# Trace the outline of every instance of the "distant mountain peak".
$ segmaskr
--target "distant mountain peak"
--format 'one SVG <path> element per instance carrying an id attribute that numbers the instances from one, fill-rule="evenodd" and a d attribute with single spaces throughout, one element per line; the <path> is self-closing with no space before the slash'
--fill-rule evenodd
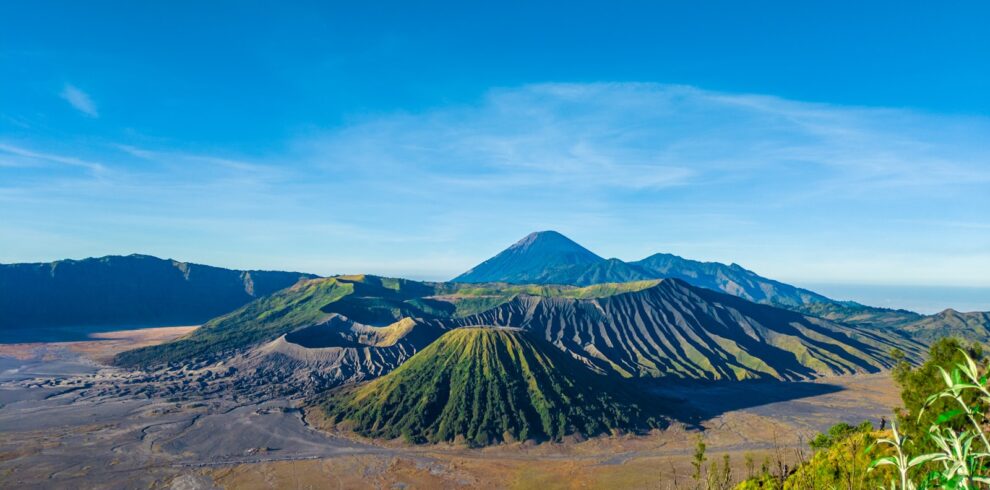
<path id="1" fill-rule="evenodd" d="M 781 306 L 799 310 L 810 304 L 832 304 L 836 302 L 822 295 L 760 276 L 736 263 L 703 262 L 688 259 L 669 253 L 657 253 L 639 261 L 627 262 L 615 258 L 605 259 L 556 231 L 546 230 L 531 233 L 497 255 L 455 278 L 453 282 L 481 283 L 492 282 L 547 284 L 561 284 L 583 286 L 605 283 L 623 282 L 667 278 L 676 278 L 698 287 L 724 292 L 756 302 Z"/>
<path id="2" fill-rule="evenodd" d="M 527 235 L 518 241 L 521 243 L 535 240 L 539 238 L 550 238 L 565 239 L 569 240 L 566 236 L 554 230 L 544 230 L 540 231 L 535 231 Z"/>
<path id="3" fill-rule="evenodd" d="M 548 230 L 531 233 L 490 259 L 454 279 L 453 282 L 498 282 L 521 283 L 542 283 L 559 282 L 563 284 L 570 284 L 582 273 L 592 266 L 606 260 L 558 232 Z"/>
<path id="4" fill-rule="evenodd" d="M 550 248 L 558 250 L 562 252 L 571 251 L 601 260 L 598 256 L 564 235 L 556 231 L 550 230 L 532 232 L 508 248 L 508 250 L 526 250 L 537 247 Z"/>

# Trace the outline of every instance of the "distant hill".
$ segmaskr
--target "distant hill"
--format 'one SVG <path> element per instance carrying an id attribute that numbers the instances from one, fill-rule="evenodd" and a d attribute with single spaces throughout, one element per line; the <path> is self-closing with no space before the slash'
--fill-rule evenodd
<path id="1" fill-rule="evenodd" d="M 686 259 L 670 254 L 659 253 L 630 264 L 654 277 L 674 278 L 683 280 L 695 286 L 728 293 L 754 302 L 782 306 L 797 306 L 815 303 L 829 303 L 834 301 L 822 295 L 761 276 L 736 264 L 727 265 L 715 262 L 703 262 Z"/>
<path id="2" fill-rule="evenodd" d="M 129 255 L 38 263 L 0 265 L 0 330 L 46 327 L 115 326 L 133 327 L 198 324 L 238 308 L 251 301 L 292 285 L 302 278 L 312 278 L 314 275 L 289 272 L 232 270 L 141 255 Z"/>
<path id="3" fill-rule="evenodd" d="M 883 330 L 900 329 L 907 325 L 927 317 L 916 312 L 900 309 L 892 309 L 866 306 L 855 302 L 847 301 L 834 301 L 826 303 L 810 303 L 803 305 L 789 307 L 789 309 L 808 315 L 814 316 L 833 321 L 848 323 L 863 327 Z"/>
<path id="4" fill-rule="evenodd" d="M 671 254 L 659 253 L 635 262 L 624 262 L 618 259 L 603 259 L 555 231 L 544 231 L 531 234 L 497 255 L 451 281 L 456 282 L 483 283 L 500 282 L 523 284 L 565 284 L 583 286 L 600 283 L 672 278 L 679 279 L 695 286 L 726 293 L 758 303 L 773 305 L 841 322 L 846 321 L 872 327 L 892 327 L 919 320 L 923 315 L 907 311 L 870 307 L 853 302 L 837 301 L 811 291 L 763 277 L 736 264 L 726 265 L 721 263 L 690 260 Z"/>
<path id="5" fill-rule="evenodd" d="M 386 372 L 411 354 L 424 348 L 444 331 L 474 325 L 517 327 L 534 333 L 597 371 L 630 377 L 720 380 L 764 378 L 795 380 L 833 374 L 872 372 L 891 366 L 890 349 L 897 347 L 915 359 L 923 350 L 922 345 L 895 332 L 883 333 L 826 321 L 701 288 L 673 279 L 587 286 L 428 283 L 371 276 L 341 276 L 305 281 L 211 321 L 187 337 L 169 343 L 122 353 L 116 358 L 119 365 L 213 362 L 240 356 L 251 361 L 251 369 L 282 371 L 289 358 L 294 366 L 306 364 L 326 378 L 326 384 L 366 379 L 370 374 Z M 380 338 L 402 338 L 400 348 L 381 344 Z"/>
<path id="6" fill-rule="evenodd" d="M 390 373 L 369 383 L 334 391 L 322 405 L 332 421 L 366 436 L 390 439 L 401 437 L 415 443 L 462 442 L 477 446 L 508 441 L 541 440 L 559 440 L 570 434 L 592 436 L 615 431 L 641 431 L 660 426 L 662 421 L 657 412 L 658 401 L 627 388 L 622 382 L 597 374 L 543 340 L 520 331 L 490 328 L 458 328 L 445 334 Z"/>
<path id="7" fill-rule="evenodd" d="M 904 327 L 903 330 L 916 337 L 925 341 L 932 342 L 944 337 L 956 337 L 972 342 L 978 342 L 990 347 L 990 312 L 959 312 L 952 309 L 948 309 L 938 314 L 930 316 Z"/>

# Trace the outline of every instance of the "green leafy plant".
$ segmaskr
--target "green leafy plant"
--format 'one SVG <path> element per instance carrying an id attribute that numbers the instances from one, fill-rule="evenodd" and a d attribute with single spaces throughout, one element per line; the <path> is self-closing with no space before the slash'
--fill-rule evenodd
<path id="1" fill-rule="evenodd" d="M 913 490 L 917 488 L 910 479 L 908 475 L 911 469 L 934 459 L 934 455 L 930 454 L 911 458 L 906 454 L 905 447 L 906 437 L 901 435 L 897 430 L 896 423 L 891 424 L 892 437 L 888 438 L 881 438 L 877 440 L 877 444 L 884 445 L 891 447 L 896 453 L 895 455 L 878 458 L 870 464 L 868 471 L 881 466 L 893 466 L 897 471 L 900 482 L 891 482 L 891 489 L 898 488 L 902 490 Z"/>
<path id="2" fill-rule="evenodd" d="M 987 389 L 987 376 L 980 373 L 976 364 L 967 352 L 960 350 L 966 362 L 957 364 L 951 375 L 939 365 L 939 371 L 946 386 L 943 390 L 928 397 L 922 410 L 922 414 L 937 401 L 941 399 L 947 399 L 959 405 L 961 409 L 945 411 L 937 416 L 936 425 L 941 425 L 963 414 L 974 427 L 974 435 L 978 435 L 986 449 L 990 451 L 990 444 L 984 431 L 984 427 L 977 421 L 977 417 L 983 418 L 983 410 L 981 404 L 968 402 L 964 395 L 972 391 L 983 405 L 990 403 L 990 393 Z"/>
<path id="3" fill-rule="evenodd" d="M 907 437 L 907 450 L 914 454 L 924 454 L 939 450 L 934 442 L 928 435 L 933 425 L 952 428 L 958 431 L 966 430 L 973 427 L 965 417 L 959 416 L 938 420 L 942 414 L 949 412 L 948 418 L 952 416 L 952 411 L 960 408 L 957 400 L 944 397 L 932 399 L 932 395 L 942 392 L 946 386 L 942 371 L 951 372 L 957 364 L 967 364 L 966 357 L 979 363 L 983 358 L 982 349 L 977 345 L 968 345 L 957 339 L 945 337 L 930 346 L 927 361 L 918 367 L 912 366 L 905 358 L 898 363 L 892 373 L 894 379 L 900 387 L 903 409 L 897 413 L 896 419 L 899 432 Z M 974 392 L 958 393 L 967 406 L 980 403 Z"/>
<path id="4" fill-rule="evenodd" d="M 911 456 L 906 449 L 909 438 L 898 433 L 896 424 L 892 424 L 893 437 L 879 439 L 876 443 L 893 448 L 896 454 L 879 458 L 871 463 L 870 470 L 882 466 L 893 466 L 898 470 L 899 480 L 889 482 L 892 489 L 909 490 L 929 488 L 964 489 L 986 488 L 990 483 L 990 469 L 987 462 L 990 457 L 990 443 L 987 439 L 986 417 L 984 407 L 990 404 L 990 391 L 985 367 L 979 367 L 967 350 L 959 349 L 962 361 L 956 364 L 951 374 L 942 366 L 936 366 L 944 387 L 927 397 L 918 414 L 919 421 L 939 403 L 943 410 L 935 416 L 928 429 L 927 437 L 937 450 Z M 960 420 L 966 421 L 960 429 Z"/>
<path id="5" fill-rule="evenodd" d="M 894 369 L 893 376 L 900 386 L 904 409 L 897 414 L 888 431 L 876 431 L 866 422 L 857 426 L 838 424 L 813 439 L 810 444 L 816 454 L 779 481 L 767 466 L 737 486 L 737 490 L 794 490 L 838 488 L 856 490 L 883 488 L 894 490 L 961 489 L 990 489 L 990 451 L 987 414 L 990 406 L 990 389 L 987 365 L 980 346 L 968 346 L 955 339 L 943 339 L 931 346 L 929 358 L 923 365 L 915 367 L 904 360 Z"/>

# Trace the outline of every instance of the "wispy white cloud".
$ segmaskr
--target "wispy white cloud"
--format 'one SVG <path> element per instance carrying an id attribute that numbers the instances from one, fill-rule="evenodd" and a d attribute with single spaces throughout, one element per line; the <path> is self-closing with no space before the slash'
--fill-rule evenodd
<path id="1" fill-rule="evenodd" d="M 163 150 L 143 148 L 131 145 L 117 144 L 116 148 L 125 154 L 160 166 L 156 169 L 149 169 L 142 173 L 143 178 L 148 178 L 150 172 L 153 179 L 159 182 L 162 177 L 166 183 L 184 179 L 191 188 L 197 189 L 205 186 L 218 187 L 239 188 L 243 191 L 269 187 L 291 181 L 294 171 L 292 167 L 261 163 L 231 157 L 175 150 Z"/>
<path id="2" fill-rule="evenodd" d="M 114 146 L 121 151 L 132 156 L 146 160 L 160 161 L 162 153 L 138 147 L 132 145 L 118 144 Z"/>
<path id="3" fill-rule="evenodd" d="M 845 275 L 904 281 L 913 269 L 917 281 L 932 281 L 931 270 L 939 270 L 938 265 L 922 269 L 909 261 L 927 254 L 928 264 L 944 264 L 943 273 L 949 280 L 982 281 L 958 262 L 946 259 L 961 251 L 950 240 L 937 244 L 915 234 L 914 228 L 897 219 L 940 216 L 943 221 L 972 222 L 971 210 L 990 207 L 990 149 L 982 142 L 990 127 L 986 118 L 939 116 L 906 110 L 808 103 L 764 95 L 728 94 L 675 85 L 607 83 L 606 84 L 542 84 L 491 91 L 476 104 L 442 107 L 420 113 L 377 115 L 344 128 L 309 134 L 296 141 L 289 159 L 310 164 L 317 179 L 334 182 L 335 193 L 367 200 L 394 199 L 402 204 L 381 207 L 389 218 L 369 218 L 385 227 L 404 227 L 394 216 L 422 216 L 431 221 L 441 212 L 449 224 L 459 219 L 462 239 L 483 229 L 486 236 L 503 236 L 507 244 L 527 227 L 568 229 L 586 241 L 601 236 L 615 237 L 600 253 L 634 260 L 667 244 L 713 244 L 702 249 L 686 245 L 670 251 L 702 259 L 732 261 L 756 267 L 766 274 L 814 278 L 830 260 L 841 261 L 877 249 L 904 259 L 902 263 L 878 261 Z M 809 250 L 792 261 L 779 259 L 787 249 Z M 990 236 L 968 237 L 966 242 L 990 244 Z"/>
<path id="4" fill-rule="evenodd" d="M 904 110 L 853 108 L 792 101 L 768 96 L 722 94 L 689 87 L 648 84 L 547 84 L 491 91 L 479 105 L 443 108 L 419 114 L 401 114 L 376 118 L 347 128 L 301 139 L 297 146 L 322 168 L 343 178 L 388 180 L 393 178 L 434 183 L 447 191 L 492 192 L 530 189 L 595 192 L 625 191 L 659 191 L 672 187 L 755 181 L 783 183 L 795 194 L 817 199 L 822 194 L 853 196 L 880 190 L 932 192 L 947 186 L 990 183 L 989 150 L 978 142 L 976 135 L 948 135 L 945 126 L 949 121 Z M 986 120 L 971 120 L 968 127 L 990 130 Z M 773 193 L 780 200 L 786 192 Z"/>
<path id="5" fill-rule="evenodd" d="M 90 117 L 96 118 L 100 116 L 96 105 L 88 94 L 80 89 L 70 84 L 66 84 L 59 95 L 71 105 L 75 109 Z"/>
<path id="6" fill-rule="evenodd" d="M 89 161 L 70 156 L 65 156 L 56 154 L 33 151 L 22 147 L 4 143 L 0 143 L 0 156 L 5 153 L 9 156 L 18 157 L 21 163 L 33 161 L 38 162 L 45 162 L 84 168 L 94 173 L 104 173 L 107 169 L 103 164 Z M 21 166 L 14 162 L 8 162 L 8 166 Z"/>

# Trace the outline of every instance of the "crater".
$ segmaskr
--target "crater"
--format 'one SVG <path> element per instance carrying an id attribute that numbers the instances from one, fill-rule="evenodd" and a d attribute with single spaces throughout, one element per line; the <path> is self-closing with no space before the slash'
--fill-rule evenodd
<path id="1" fill-rule="evenodd" d="M 290 343 L 309 348 L 319 348 L 336 347 L 349 348 L 372 347 L 389 347 L 394 345 L 412 331 L 416 324 L 411 318 L 404 318 L 388 326 L 378 327 L 361 324 L 350 320 L 340 315 L 333 315 L 325 321 L 296 330 L 285 335 L 285 340 Z"/>

